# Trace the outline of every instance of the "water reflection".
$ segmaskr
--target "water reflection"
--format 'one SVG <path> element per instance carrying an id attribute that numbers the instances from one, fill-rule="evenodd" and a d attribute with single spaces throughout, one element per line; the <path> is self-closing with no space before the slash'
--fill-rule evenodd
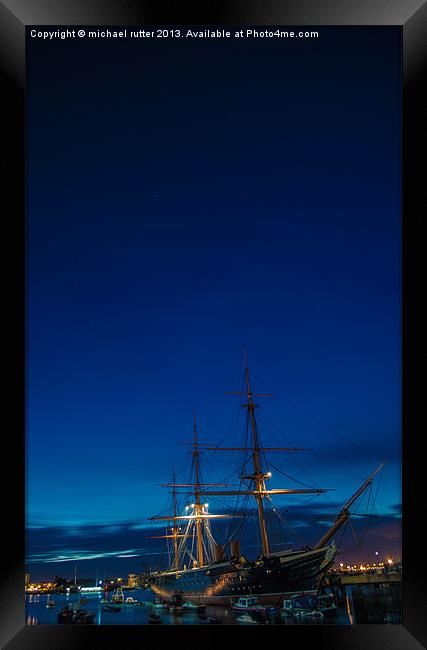
<path id="1" fill-rule="evenodd" d="M 400 585 L 347 586 L 334 592 L 337 605 L 336 615 L 319 618 L 309 618 L 305 616 L 277 616 L 274 622 L 286 625 L 352 625 L 362 623 L 401 623 L 400 607 Z M 211 617 L 218 619 L 224 624 L 239 625 L 243 624 L 237 620 L 231 608 L 220 606 L 207 606 L 205 615 L 200 615 L 195 611 L 186 611 L 179 615 L 165 610 L 156 610 L 152 608 L 153 594 L 149 591 L 134 590 L 126 592 L 126 596 L 131 596 L 145 604 L 135 605 L 123 605 L 119 611 L 106 611 L 102 602 L 103 594 L 85 594 L 87 601 L 82 608 L 95 613 L 94 624 L 101 625 L 149 625 L 148 614 L 153 613 L 159 614 L 162 624 L 171 625 L 194 625 L 209 624 Z M 80 594 L 54 595 L 55 607 L 46 608 L 47 595 L 33 594 L 26 596 L 26 625 L 57 624 L 57 615 L 65 605 L 78 606 Z"/>
<path id="2" fill-rule="evenodd" d="M 352 606 L 351 597 L 346 591 L 345 598 L 346 611 L 349 619 L 349 622 L 352 626 L 354 623 L 354 618 Z"/>

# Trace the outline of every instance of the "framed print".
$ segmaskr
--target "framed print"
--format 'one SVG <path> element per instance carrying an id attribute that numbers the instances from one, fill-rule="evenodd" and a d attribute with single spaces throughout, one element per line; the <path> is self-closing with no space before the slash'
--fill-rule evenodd
<path id="1" fill-rule="evenodd" d="M 350 648 L 373 646 L 417 648 L 425 641 L 419 526 L 420 498 L 416 427 L 416 358 L 420 327 L 416 306 L 420 172 L 414 163 L 420 136 L 422 74 L 425 70 L 425 8 L 420 1 L 361 11 L 332 3 L 241 11 L 233 4 L 199 13 L 163 11 L 152 3 L 73 7 L 1 4 L 3 61 L 12 137 L 7 166 L 18 181 L 13 204 L 17 213 L 10 239 L 16 246 L 12 309 L 17 352 L 12 384 L 16 418 L 5 464 L 11 468 L 5 517 L 10 544 L 3 594 L 4 647 L 62 647 L 179 634 L 182 640 L 225 634 L 238 641 L 255 629 L 261 643 L 273 633 L 295 641 Z"/>

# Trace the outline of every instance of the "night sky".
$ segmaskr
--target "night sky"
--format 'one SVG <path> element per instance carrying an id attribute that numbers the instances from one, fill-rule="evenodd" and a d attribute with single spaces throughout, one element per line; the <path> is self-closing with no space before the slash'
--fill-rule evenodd
<path id="1" fill-rule="evenodd" d="M 377 519 L 354 518 L 355 529 L 372 528 L 359 555 L 371 559 L 372 549 L 400 554 L 400 28 L 322 28 L 316 40 L 28 40 L 27 147 L 27 488 L 28 568 L 34 576 L 73 575 L 76 556 L 83 572 L 94 574 L 93 563 L 117 574 L 138 571 L 160 542 L 147 541 L 146 518 L 167 510 L 168 493 L 158 485 L 170 479 L 173 462 L 180 481 L 189 478 L 185 446 L 175 444 L 191 439 L 194 408 L 202 442 L 242 442 L 242 419 L 230 428 L 240 410 L 239 397 L 223 394 L 241 388 L 244 348 L 256 390 L 276 396 L 259 400 L 259 425 L 264 444 L 307 447 L 300 455 L 275 455 L 271 462 L 291 479 L 274 472 L 269 487 L 296 487 L 292 479 L 332 489 L 325 497 L 277 497 L 303 538 L 315 542 L 328 524 L 317 520 L 322 513 L 334 513 L 383 459 L 389 460 L 375 487 Z M 205 480 L 222 480 L 229 472 L 232 458 L 205 453 Z M 349 557 L 356 543 L 346 540 Z"/>

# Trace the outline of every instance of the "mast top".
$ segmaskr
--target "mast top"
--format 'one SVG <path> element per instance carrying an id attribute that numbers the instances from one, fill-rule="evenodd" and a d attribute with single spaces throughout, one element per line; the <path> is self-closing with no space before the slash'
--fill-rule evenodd
<path id="1" fill-rule="evenodd" d="M 252 392 L 250 385 L 249 374 L 249 369 L 245 366 L 244 372 L 245 376 L 246 392 L 238 391 L 226 391 L 226 394 L 246 396 L 248 400 L 248 404 L 243 404 L 243 407 L 247 407 L 250 405 L 254 407 L 257 406 L 253 401 L 253 397 L 259 396 L 266 397 L 274 397 L 274 395 L 270 393 L 256 393 Z"/>

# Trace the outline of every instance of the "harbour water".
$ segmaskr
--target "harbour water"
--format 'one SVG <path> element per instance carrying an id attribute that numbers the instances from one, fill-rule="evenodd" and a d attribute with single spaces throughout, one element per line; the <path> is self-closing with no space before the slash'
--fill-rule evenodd
<path id="1" fill-rule="evenodd" d="M 336 591 L 337 612 L 334 616 L 315 617 L 282 615 L 274 620 L 278 623 L 288 625 L 349 625 L 369 623 L 390 624 L 401 624 L 401 613 L 400 584 L 381 584 L 377 585 L 348 585 Z M 229 606 L 207 606 L 205 615 L 199 615 L 196 611 L 186 610 L 180 615 L 161 609 L 154 610 L 152 606 L 153 596 L 152 591 L 136 590 L 127 590 L 125 595 L 145 604 L 124 604 L 119 611 L 113 612 L 103 611 L 102 594 L 86 595 L 87 602 L 81 606 L 86 610 L 95 613 L 94 625 L 149 625 L 148 615 L 154 612 L 160 616 L 161 623 L 167 625 L 199 625 L 210 624 L 210 617 L 216 618 L 218 623 L 227 624 L 245 624 L 238 621 L 237 616 Z M 78 604 L 80 595 L 72 593 L 68 595 L 60 594 L 51 594 L 56 606 L 52 608 L 46 608 L 48 596 L 44 594 L 36 594 L 26 595 L 26 625 L 57 624 L 57 615 L 66 604 Z"/>

